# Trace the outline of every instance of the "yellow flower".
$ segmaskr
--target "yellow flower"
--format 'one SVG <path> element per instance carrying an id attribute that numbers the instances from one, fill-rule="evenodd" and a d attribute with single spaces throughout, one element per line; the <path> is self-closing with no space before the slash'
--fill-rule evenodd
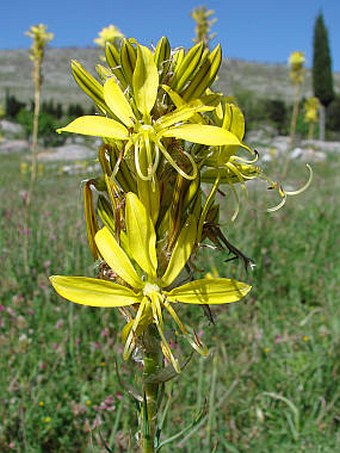
<path id="1" fill-rule="evenodd" d="M 118 28 L 111 24 L 108 26 L 103 28 L 99 33 L 99 37 L 95 39 L 94 40 L 95 43 L 101 47 L 105 47 L 107 42 L 114 43 L 114 42 L 117 38 L 121 40 L 124 36 L 120 31 Z"/>
<path id="2" fill-rule="evenodd" d="M 47 26 L 43 24 L 39 24 L 31 27 L 25 34 L 33 39 L 31 49 L 31 53 L 30 58 L 33 60 L 37 59 L 39 60 L 43 59 L 44 49 L 49 42 L 53 39 L 54 35 L 53 33 L 47 32 Z"/>
<path id="3" fill-rule="evenodd" d="M 166 269 L 162 272 L 158 267 L 156 244 L 156 234 L 152 220 L 144 206 L 135 194 L 129 192 L 126 196 L 125 219 L 126 231 L 122 231 L 118 241 L 108 227 L 101 228 L 95 236 L 95 241 L 101 256 L 122 284 L 112 281 L 77 276 L 73 277 L 57 276 L 50 277 L 53 286 L 60 295 L 75 303 L 97 307 L 133 307 L 136 312 L 135 317 L 128 323 L 123 332 L 125 343 L 123 355 L 124 359 L 128 358 L 136 345 L 136 338 L 152 323 L 156 325 L 159 334 L 164 355 L 172 364 L 177 372 L 181 372 L 178 362 L 173 355 L 164 333 L 163 316 L 164 309 L 168 312 L 191 345 L 200 353 L 206 354 L 207 350 L 198 339 L 179 319 L 173 307 L 176 303 L 193 304 L 224 304 L 238 301 L 248 293 L 251 287 L 244 283 L 224 278 L 200 279 L 178 286 L 173 287 L 177 278 L 189 259 L 196 240 L 197 221 L 194 215 L 190 214 L 181 230 Z"/>
<path id="4" fill-rule="evenodd" d="M 312 98 L 307 99 L 304 104 L 305 112 L 305 121 L 309 123 L 317 123 L 318 121 L 319 100 L 315 97 L 310 97 Z"/>
<path id="5" fill-rule="evenodd" d="M 47 424 L 51 423 L 52 420 L 51 417 L 47 416 L 48 417 L 44 417 L 42 420 L 43 422 Z"/>
<path id="6" fill-rule="evenodd" d="M 305 57 L 303 52 L 299 51 L 295 51 L 291 53 L 289 57 L 289 63 L 290 67 L 294 70 L 298 70 L 302 68 L 302 67 L 305 62 Z"/>
<path id="7" fill-rule="evenodd" d="M 140 179 L 149 181 L 153 179 L 160 160 L 160 153 L 185 179 L 195 179 L 197 175 L 197 166 L 191 154 L 182 148 L 182 155 L 186 157 L 192 167 L 191 174 L 186 173 L 180 166 L 169 152 L 164 144 L 164 139 L 171 138 L 209 146 L 222 146 L 227 145 L 236 147 L 241 145 L 239 138 L 234 134 L 224 128 L 207 124 L 193 124 L 188 122 L 199 112 L 210 111 L 215 108 L 202 102 L 186 103 L 182 100 L 182 104 L 173 111 L 165 114 L 155 119 L 152 114 L 160 87 L 173 95 L 169 87 L 160 84 L 158 69 L 151 51 L 144 46 L 138 44 L 135 69 L 132 75 L 131 89 L 124 92 L 115 77 L 108 78 L 104 84 L 103 91 L 103 98 L 105 103 L 102 107 L 112 118 L 97 115 L 79 117 L 68 125 L 58 130 L 57 132 L 68 132 L 101 137 L 106 141 L 120 141 L 124 143 L 124 154 L 127 154 L 130 149 L 134 149 L 134 160 L 137 174 Z M 179 103 L 181 98 L 178 94 L 176 98 Z M 98 85 L 95 90 L 99 90 L 103 87 Z"/>
<path id="8" fill-rule="evenodd" d="M 26 175 L 28 170 L 28 166 L 27 162 L 21 162 L 20 166 L 20 170 L 22 175 Z"/>
<path id="9" fill-rule="evenodd" d="M 290 77 L 293 84 L 298 85 L 303 83 L 304 75 L 304 70 L 303 66 L 305 62 L 305 58 L 303 52 L 297 51 L 293 52 L 292 52 L 288 60 L 290 68 Z"/>

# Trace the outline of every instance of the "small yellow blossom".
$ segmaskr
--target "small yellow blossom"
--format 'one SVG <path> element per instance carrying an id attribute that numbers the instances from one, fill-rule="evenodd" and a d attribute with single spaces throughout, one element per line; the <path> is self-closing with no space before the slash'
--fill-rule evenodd
<path id="1" fill-rule="evenodd" d="M 20 171 L 22 175 L 26 175 L 27 174 L 28 166 L 27 162 L 21 162 L 20 167 Z"/>
<path id="2" fill-rule="evenodd" d="M 38 176 L 42 176 L 43 175 L 44 167 L 42 163 L 39 163 L 38 168 Z"/>
<path id="3" fill-rule="evenodd" d="M 47 424 L 51 423 L 52 420 L 51 417 L 47 416 L 48 417 L 44 417 L 42 420 L 43 422 Z"/>
<path id="4" fill-rule="evenodd" d="M 25 34 L 33 39 L 30 55 L 30 58 L 33 60 L 37 59 L 38 60 L 42 60 L 44 53 L 44 49 L 47 44 L 53 39 L 54 35 L 55 34 L 47 32 L 47 26 L 43 24 L 39 24 L 31 27 Z"/>
<path id="5" fill-rule="evenodd" d="M 310 341 L 310 337 L 306 335 L 304 336 L 302 337 L 304 338 L 302 338 L 305 343 L 306 341 L 306 343 Z"/>
<path id="6" fill-rule="evenodd" d="M 118 28 L 111 24 L 107 27 L 105 27 L 99 32 L 98 37 L 99 38 L 94 39 L 94 42 L 101 47 L 105 47 L 107 42 L 114 43 L 115 40 L 124 38 L 124 36 L 120 31 Z"/>
<path id="7" fill-rule="evenodd" d="M 40 407 L 44 407 L 45 406 L 45 402 L 44 401 L 40 401 L 39 404 Z"/>
<path id="8" fill-rule="evenodd" d="M 266 346 L 263 350 L 264 353 L 267 354 L 271 351 L 271 348 L 267 347 Z"/>
<path id="9" fill-rule="evenodd" d="M 319 100 L 315 97 L 310 97 L 312 98 L 307 99 L 304 104 L 305 114 L 305 121 L 309 123 L 317 123 L 318 121 Z"/>
<path id="10" fill-rule="evenodd" d="M 290 76 L 291 80 L 294 85 L 300 85 L 303 83 L 304 77 L 304 68 L 305 58 L 303 52 L 297 51 L 293 52 L 292 52 L 290 56 L 288 61 L 290 68 Z"/>
<path id="11" fill-rule="evenodd" d="M 88 407 L 92 405 L 92 401 L 89 399 L 88 398 L 85 402 L 86 406 L 88 406 Z"/>

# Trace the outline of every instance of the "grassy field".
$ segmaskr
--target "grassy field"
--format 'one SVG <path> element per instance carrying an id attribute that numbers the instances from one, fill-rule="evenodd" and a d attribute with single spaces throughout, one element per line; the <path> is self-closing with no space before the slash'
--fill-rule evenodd
<path id="1" fill-rule="evenodd" d="M 194 356 L 181 376 L 170 384 L 163 402 L 167 411 L 162 434 L 164 439 L 185 428 L 200 411 L 204 411 L 200 422 L 180 439 L 164 447 L 163 452 L 293 452 L 337 452 L 340 443 L 339 384 L 339 277 L 340 273 L 339 214 L 339 156 L 333 155 L 326 162 L 314 164 L 314 180 L 310 189 L 302 195 L 288 200 L 286 207 L 274 214 L 265 213 L 265 208 L 276 203 L 265 191 L 251 190 L 249 200 L 238 220 L 232 225 L 224 225 L 228 238 L 256 261 L 256 269 L 248 276 L 236 261 L 226 262 L 226 256 L 221 254 L 213 261 L 208 249 L 203 250 L 198 263 L 203 272 L 217 272 L 222 276 L 232 276 L 252 282 L 254 289 L 245 302 L 214 309 L 215 325 L 210 325 L 198 307 L 184 307 L 182 315 L 191 319 L 190 324 L 198 326 L 211 352 L 207 359 Z M 28 177 L 20 173 L 21 155 L 1 155 L 0 182 L 1 212 L 0 223 L 1 284 L 0 289 L 0 452 L 104 452 L 101 437 L 117 452 L 135 452 L 136 409 L 120 382 L 139 385 L 131 363 L 122 363 L 120 332 L 123 323 L 118 311 L 78 307 L 62 300 L 52 292 L 47 276 L 54 273 L 93 275 L 94 269 L 87 247 L 82 214 L 81 181 L 86 175 L 61 175 L 57 163 L 48 163 L 38 181 L 33 201 L 31 227 L 27 232 L 23 221 L 25 191 L 28 186 Z M 295 162 L 289 169 L 288 183 L 295 186 L 306 178 L 304 166 Z M 25 272 L 24 245 L 27 233 L 29 246 L 29 272 Z M 117 360 L 120 380 L 114 369 Z M 269 171 L 277 171 L 277 162 Z M 221 200 L 223 206 L 231 201 Z"/>

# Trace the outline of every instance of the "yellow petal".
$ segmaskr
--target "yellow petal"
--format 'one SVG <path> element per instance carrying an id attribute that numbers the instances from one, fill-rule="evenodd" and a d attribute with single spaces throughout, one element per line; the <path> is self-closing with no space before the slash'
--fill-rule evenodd
<path id="1" fill-rule="evenodd" d="M 196 229 L 197 220 L 194 215 L 189 215 L 189 216 L 179 235 L 179 236 L 175 245 L 167 268 L 161 280 L 163 288 L 169 286 L 175 279 L 179 274 L 184 267 L 191 255 L 194 244 L 195 244 L 197 228 Z"/>
<path id="2" fill-rule="evenodd" d="M 96 233 L 95 240 L 101 255 L 113 271 L 130 285 L 136 288 L 140 288 L 144 285 L 136 272 L 129 258 L 126 254 L 124 250 L 120 247 L 118 243 L 107 227 L 104 227 Z"/>
<path id="3" fill-rule="evenodd" d="M 130 192 L 126 197 L 126 208 L 125 213 L 126 227 L 131 255 L 138 264 L 147 274 L 153 278 L 156 278 L 157 261 L 156 250 L 156 235 L 153 223 L 144 206 L 135 194 Z"/>
<path id="4" fill-rule="evenodd" d="M 114 77 L 111 77 L 105 82 L 104 87 L 104 98 L 106 103 L 113 113 L 129 128 L 134 126 L 133 118 L 135 117 L 130 105 L 119 85 L 117 83 Z"/>
<path id="5" fill-rule="evenodd" d="M 245 283 L 230 279 L 218 278 L 213 279 L 202 279 L 190 282 L 174 289 L 169 292 L 164 292 L 167 296 L 168 300 L 172 302 L 178 302 L 192 304 L 222 304 L 236 302 L 245 296 L 250 291 L 251 286 Z"/>
<path id="6" fill-rule="evenodd" d="M 171 128 L 162 133 L 162 137 L 174 137 L 174 138 L 186 140 L 190 142 L 211 146 L 234 145 L 242 145 L 238 139 L 235 135 L 230 132 L 219 127 L 207 125 L 195 124 L 186 124 L 172 128 Z"/>
<path id="7" fill-rule="evenodd" d="M 174 125 L 188 120 L 194 115 L 198 112 L 210 111 L 209 110 L 213 109 L 209 106 L 202 105 L 190 106 L 189 105 L 178 108 L 174 111 L 166 114 L 160 117 L 157 121 L 154 126 L 156 130 L 160 130 L 168 128 Z"/>
<path id="8" fill-rule="evenodd" d="M 142 299 L 142 294 L 137 292 L 137 294 L 130 289 L 112 282 L 93 278 L 60 276 L 51 276 L 50 280 L 55 290 L 64 298 L 78 304 L 96 307 L 119 307 L 131 305 L 135 303 L 139 303 Z"/>
<path id="9" fill-rule="evenodd" d="M 115 120 L 100 116 L 96 116 L 86 115 L 76 119 L 66 126 L 57 130 L 58 133 L 67 132 L 80 134 L 85 135 L 101 137 L 111 138 L 119 140 L 128 140 L 128 130 L 122 124 Z"/>
<path id="10" fill-rule="evenodd" d="M 152 52 L 147 47 L 139 45 L 137 48 L 137 58 L 136 67 L 133 76 L 133 87 L 137 108 L 143 116 L 148 116 L 150 113 L 155 103 L 159 84 L 159 77 L 157 67 L 154 61 Z"/>

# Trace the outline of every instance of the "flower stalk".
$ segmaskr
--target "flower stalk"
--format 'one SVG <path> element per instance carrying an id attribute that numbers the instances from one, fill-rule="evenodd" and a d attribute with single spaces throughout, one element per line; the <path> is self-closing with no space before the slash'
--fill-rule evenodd
<path id="1" fill-rule="evenodd" d="M 155 440 L 158 424 L 158 416 L 161 385 L 156 382 L 150 382 L 153 375 L 157 375 L 163 367 L 163 356 L 157 336 L 157 332 L 153 325 L 152 325 L 147 328 L 143 338 L 144 354 L 143 383 L 142 385 L 143 391 L 143 398 L 141 414 L 142 422 L 142 448 L 144 453 L 151 453 L 155 452 L 156 438 Z"/>
<path id="2" fill-rule="evenodd" d="M 33 39 L 30 51 L 30 58 L 33 63 L 32 77 L 34 85 L 34 104 L 33 121 L 32 138 L 31 149 L 32 153 L 31 172 L 31 183 L 33 184 L 37 175 L 37 162 L 38 140 L 38 132 L 39 122 L 40 106 L 41 90 L 43 81 L 42 72 L 42 66 L 46 45 L 52 40 L 54 35 L 51 33 L 47 32 L 47 27 L 43 24 L 39 24 L 31 27 L 25 34 Z"/>
<path id="3" fill-rule="evenodd" d="M 290 74 L 290 78 L 292 83 L 294 87 L 294 95 L 293 110 L 291 122 L 290 133 L 290 144 L 292 145 L 294 141 L 295 136 L 298 113 L 299 109 L 300 91 L 302 85 L 304 81 L 304 68 L 305 58 L 303 53 L 299 51 L 294 51 L 296 52 L 292 52 L 289 58 Z"/>
<path id="4" fill-rule="evenodd" d="M 33 197 L 33 193 L 38 171 L 37 159 L 38 151 L 38 135 L 40 108 L 41 90 L 43 81 L 42 72 L 42 66 L 44 55 L 45 47 L 53 38 L 53 34 L 47 32 L 47 27 L 42 24 L 38 24 L 31 27 L 25 34 L 33 39 L 30 51 L 30 58 L 33 63 L 32 76 L 34 87 L 34 104 L 31 146 L 31 160 L 30 183 L 24 203 L 24 229 L 25 231 L 23 249 L 25 274 L 29 274 L 29 241 L 30 219 L 30 208 Z"/>

